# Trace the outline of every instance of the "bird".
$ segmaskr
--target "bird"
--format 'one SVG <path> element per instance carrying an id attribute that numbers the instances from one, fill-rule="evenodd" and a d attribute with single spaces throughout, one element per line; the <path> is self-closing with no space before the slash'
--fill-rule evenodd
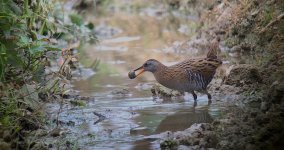
<path id="1" fill-rule="evenodd" d="M 197 100 L 197 96 L 195 92 L 196 91 L 207 95 L 209 103 L 211 101 L 212 97 L 210 93 L 208 93 L 207 88 L 208 84 L 210 83 L 214 76 L 217 68 L 222 65 L 222 61 L 217 57 L 218 42 L 221 41 L 217 38 L 212 42 L 206 57 L 204 58 L 197 58 L 187 59 L 181 62 L 171 66 L 167 66 L 155 59 L 150 59 L 146 61 L 143 65 L 129 72 L 128 75 L 130 79 L 133 79 L 140 75 L 146 71 L 153 73 L 154 76 L 158 83 L 166 87 L 171 89 L 176 90 L 182 93 L 186 92 L 191 93 L 195 101 Z M 136 74 L 136 71 L 141 71 Z"/>

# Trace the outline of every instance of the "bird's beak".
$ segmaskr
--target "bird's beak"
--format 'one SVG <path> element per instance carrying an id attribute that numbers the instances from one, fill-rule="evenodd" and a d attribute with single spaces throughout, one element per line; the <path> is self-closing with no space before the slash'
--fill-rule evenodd
<path id="1" fill-rule="evenodd" d="M 135 78 L 141 74 L 145 71 L 143 66 L 140 67 L 134 70 L 129 72 L 128 75 L 128 76 L 130 79 L 134 79 Z M 141 70 L 136 76 L 135 71 L 139 71 L 137 70 Z"/>
<path id="2" fill-rule="evenodd" d="M 142 66 L 138 68 L 133 71 L 135 72 L 139 70 L 141 70 L 136 76 L 136 77 L 143 73 L 144 71 L 144 67 Z"/>

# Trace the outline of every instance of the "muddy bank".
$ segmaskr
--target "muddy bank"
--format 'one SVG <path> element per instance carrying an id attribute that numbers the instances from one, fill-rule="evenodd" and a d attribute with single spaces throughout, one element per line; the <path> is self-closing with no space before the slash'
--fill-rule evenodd
<path id="1" fill-rule="evenodd" d="M 172 44 L 179 45 L 179 40 L 189 39 L 182 33 L 176 31 L 186 22 L 182 18 L 176 19 L 177 21 L 171 21 L 172 17 L 169 12 L 162 9 L 161 4 L 157 7 L 143 8 L 140 13 L 133 13 L 129 14 L 129 10 L 125 9 L 107 17 L 91 18 L 95 25 L 92 31 L 97 34 L 100 41 L 99 45 L 91 45 L 86 44 L 86 54 L 81 53 L 79 57 L 86 66 L 94 66 L 95 73 L 90 70 L 82 68 L 80 64 L 77 70 L 70 70 L 69 66 L 64 66 L 64 74 L 72 81 L 66 81 L 61 85 L 65 87 L 63 92 L 58 95 L 57 99 L 45 100 L 46 121 L 43 128 L 30 133 L 29 140 L 33 141 L 30 148 L 39 149 L 101 149 L 105 148 L 114 149 L 118 147 L 122 149 L 134 149 L 159 148 L 159 143 L 154 143 L 145 139 L 145 137 L 153 134 L 157 134 L 168 130 L 175 131 L 183 130 L 195 123 L 211 123 L 214 119 L 219 117 L 225 106 L 213 104 L 209 106 L 204 96 L 201 96 L 197 108 L 191 99 L 184 100 L 183 98 L 166 101 L 159 99 L 153 99 L 150 90 L 153 80 L 150 75 L 135 81 L 128 79 L 126 75 L 130 67 L 139 66 L 148 57 L 155 57 L 168 63 L 168 64 L 175 63 L 181 56 L 168 46 Z M 46 72 L 51 73 L 59 68 L 54 66 L 58 62 L 52 62 L 51 67 L 47 67 Z M 145 24 L 154 28 L 144 28 Z M 131 25 L 132 30 L 128 30 Z M 73 50 L 77 51 L 77 46 Z"/>
<path id="2" fill-rule="evenodd" d="M 146 6 L 138 0 L 139 6 L 133 5 L 110 7 L 111 15 L 94 18 L 91 14 L 89 19 L 96 24 L 92 32 L 96 33 L 101 41 L 100 45 L 88 45 L 86 54 L 81 56 L 86 66 L 95 66 L 96 72 L 79 66 L 79 71 L 71 71 L 67 66 L 65 74 L 70 77 L 70 72 L 73 76 L 72 84 L 68 81 L 60 86 L 69 86 L 62 93 L 58 93 L 55 103 L 45 99 L 46 107 L 46 125 L 33 132 L 28 133 L 31 143 L 23 146 L 38 149 L 113 149 L 118 147 L 122 149 L 247 149 L 280 149 L 283 142 L 283 47 L 283 24 L 281 2 L 272 1 L 216 1 L 169 1 L 164 6 L 154 2 Z M 199 57 L 207 52 L 212 42 L 217 36 L 221 39 L 218 51 L 224 65 L 218 70 L 214 79 L 209 86 L 209 90 L 213 97 L 213 102 L 209 104 L 205 95 L 198 95 L 198 100 L 196 104 L 190 95 L 185 95 L 156 85 L 151 89 L 154 82 L 152 76 L 145 76 L 136 81 L 130 81 L 127 77 L 127 73 L 132 67 L 141 65 L 147 58 L 154 57 L 165 62 L 170 65 L 188 57 Z M 6 149 L 14 136 L 0 129 L 0 149 Z M 177 12 L 186 9 L 190 9 L 191 14 Z M 58 70 L 58 67 L 51 67 L 46 71 Z M 196 32 L 195 36 L 189 40 L 188 36 Z M 170 7 L 173 11 L 164 11 Z M 44 98 L 46 95 L 38 95 Z M 98 62 L 96 58 L 101 58 Z"/>
<path id="3" fill-rule="evenodd" d="M 209 90 L 213 97 L 213 104 L 222 105 L 225 101 L 230 106 L 237 106 L 232 108 L 228 107 L 229 113 L 222 116 L 222 119 L 218 119 L 206 124 L 198 124 L 203 122 L 198 122 L 183 132 L 168 132 L 162 133 L 154 132 L 150 132 L 147 126 L 153 126 L 145 123 L 142 127 L 138 125 L 131 129 L 131 133 L 138 135 L 142 134 L 151 135 L 141 138 L 146 139 L 155 140 L 164 149 L 198 149 L 202 148 L 223 149 L 257 149 L 268 148 L 275 149 L 279 147 L 270 147 L 269 143 L 275 143 L 279 145 L 282 135 L 282 106 L 281 102 L 283 90 L 282 85 L 283 64 L 282 59 L 283 38 L 282 31 L 283 20 L 281 16 L 282 11 L 280 2 L 272 1 L 254 1 L 250 2 L 244 1 L 240 2 L 230 1 L 220 1 L 207 5 L 203 5 L 208 12 L 196 16 L 203 18 L 199 25 L 197 35 L 185 42 L 175 41 L 172 45 L 165 48 L 161 51 L 160 49 L 150 49 L 150 52 L 160 51 L 170 55 L 182 55 L 179 60 L 185 57 L 195 57 L 206 53 L 213 39 L 217 36 L 221 39 L 219 46 L 219 55 L 225 64 L 217 71 L 215 78 L 209 86 Z M 139 50 L 140 46 L 136 46 L 140 40 L 144 40 L 142 36 L 137 36 L 138 30 L 133 30 L 127 34 L 134 35 L 130 37 L 132 40 L 125 45 L 118 47 L 97 47 L 102 51 L 119 51 L 120 54 L 110 58 L 120 59 L 113 64 L 132 62 L 137 59 L 142 62 L 135 62 L 137 66 L 141 64 L 148 55 L 143 56 L 132 55 L 132 49 Z M 159 97 L 160 96 L 172 97 L 173 101 L 168 101 L 164 98 L 158 98 L 156 102 L 163 104 L 164 108 L 168 104 L 175 103 L 175 99 L 181 95 L 170 90 L 164 89 L 158 91 L 156 87 L 152 89 L 152 93 Z M 136 113 L 146 112 L 140 118 L 150 119 L 161 116 L 157 115 L 148 109 L 133 111 Z M 155 17 L 161 18 L 165 17 L 167 13 L 159 10 L 149 14 Z M 113 44 L 126 38 L 108 39 L 104 44 Z M 128 56 L 134 56 L 124 62 L 122 55 L 124 52 L 128 52 Z M 176 9 L 182 9 L 181 5 L 185 3 L 171 4 Z M 152 53 L 151 57 L 163 58 L 158 53 Z M 167 130 L 174 130 L 160 126 L 161 132 Z M 129 24 L 127 27 L 133 24 L 127 20 L 123 23 Z M 127 72 L 125 68 L 116 74 Z M 197 104 L 203 104 L 205 100 L 201 99 Z M 161 45 L 161 40 L 153 44 Z M 112 32 L 119 34 L 118 29 Z M 115 26 L 115 22 L 107 22 Z M 175 120 L 168 115 L 169 120 Z M 145 115 L 146 114 L 151 114 L 152 117 Z M 107 37 L 112 34 L 106 33 Z M 142 101 L 143 107 L 146 102 Z M 164 123 L 170 122 L 165 119 Z M 123 31 L 128 29 L 122 27 Z M 138 24 L 138 29 L 142 28 Z M 110 77 L 105 83 L 110 81 Z M 145 12 L 139 15 L 145 15 Z M 135 93 L 130 90 L 129 93 Z M 180 117 L 183 115 L 176 115 Z"/>
<path id="4" fill-rule="evenodd" d="M 178 48 L 182 42 L 188 40 L 184 33 L 177 31 L 187 21 L 180 18 L 175 18 L 175 21 L 171 21 L 172 17 L 169 12 L 162 9 L 161 4 L 156 7 L 143 8 L 140 13 L 133 13 L 129 14 L 132 10 L 125 9 L 119 7 L 114 10 L 117 13 L 107 16 L 102 16 L 97 18 L 89 17 L 95 24 L 94 30 L 99 35 L 100 41 L 99 45 L 86 45 L 85 55 L 82 55 L 84 63 L 91 62 L 98 57 L 100 61 L 95 75 L 89 78 L 73 82 L 74 89 L 80 91 L 80 95 L 92 96 L 95 100 L 83 101 L 75 95 L 75 97 L 67 98 L 61 110 L 59 104 L 47 104 L 48 119 L 53 121 L 46 126 L 52 134 L 48 134 L 40 139 L 47 146 L 60 149 L 66 147 L 88 149 L 100 149 L 105 148 L 114 149 L 118 147 L 122 149 L 155 149 L 161 146 L 154 138 L 147 138 L 149 136 L 161 133 L 169 130 L 173 132 L 184 130 L 196 123 L 212 123 L 215 119 L 220 117 L 223 113 L 227 113 L 230 106 L 220 100 L 227 96 L 227 101 L 232 96 L 220 95 L 214 96 L 221 102 L 215 102 L 209 106 L 205 95 L 200 95 L 198 103 L 195 104 L 191 96 L 174 98 L 169 100 L 157 98 L 153 98 L 150 89 L 154 81 L 152 76 L 144 76 L 136 80 L 129 80 L 126 73 L 133 67 L 141 65 L 147 58 L 154 57 L 167 63 L 172 64 L 183 59 L 184 55 L 184 51 L 179 51 Z M 150 26 L 154 28 L 145 28 L 145 26 Z M 120 12 L 116 9 L 124 9 Z M 216 82 L 220 83 L 220 78 Z M 57 121 L 59 125 L 56 127 Z"/>
<path id="5" fill-rule="evenodd" d="M 278 1 L 270 0 L 268 1 L 253 1 L 245 3 L 236 3 L 232 1 L 223 1 L 212 9 L 221 12 L 217 17 L 217 22 L 211 24 L 211 27 L 201 30 L 199 35 L 195 39 L 188 43 L 183 43 L 189 46 L 193 46 L 190 43 L 198 43 L 202 38 L 205 41 L 210 41 L 210 37 L 218 36 L 222 39 L 220 43 L 221 57 L 223 52 L 228 52 L 229 56 L 222 56 L 229 61 L 217 72 L 217 76 L 224 76 L 221 86 L 216 86 L 214 79 L 210 91 L 214 93 L 213 97 L 217 95 L 237 95 L 228 100 L 238 106 L 236 110 L 233 110 L 221 119 L 216 120 L 210 124 L 206 124 L 207 128 L 200 128 L 205 124 L 197 124 L 182 132 L 165 133 L 157 135 L 157 139 L 161 139 L 161 148 L 170 149 L 198 149 L 203 148 L 226 149 L 281 149 L 283 145 L 284 134 L 283 130 L 284 110 L 283 98 L 284 88 L 284 80 L 283 76 L 284 72 L 283 56 L 284 24 L 282 2 Z M 204 45 L 196 45 L 200 48 Z M 182 133 L 183 136 L 178 135 Z"/>

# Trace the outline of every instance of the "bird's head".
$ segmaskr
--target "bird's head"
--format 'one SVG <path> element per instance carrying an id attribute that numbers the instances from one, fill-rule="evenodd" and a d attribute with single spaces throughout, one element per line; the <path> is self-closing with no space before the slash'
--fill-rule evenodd
<path id="1" fill-rule="evenodd" d="M 130 71 L 128 75 L 130 79 L 134 79 L 135 78 L 141 74 L 146 71 L 152 72 L 153 73 L 157 71 L 160 65 L 163 65 L 160 62 L 154 59 L 150 59 L 148 60 L 140 67 L 132 71 Z M 139 70 L 141 71 L 136 75 L 135 74 L 136 71 L 140 71 Z"/>

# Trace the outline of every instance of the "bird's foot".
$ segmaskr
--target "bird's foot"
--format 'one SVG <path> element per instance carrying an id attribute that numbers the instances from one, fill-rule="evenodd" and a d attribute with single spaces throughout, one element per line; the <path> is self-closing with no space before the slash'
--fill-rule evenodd
<path id="1" fill-rule="evenodd" d="M 212 102 L 212 100 L 210 98 L 208 101 L 208 106 L 210 106 Z"/>

